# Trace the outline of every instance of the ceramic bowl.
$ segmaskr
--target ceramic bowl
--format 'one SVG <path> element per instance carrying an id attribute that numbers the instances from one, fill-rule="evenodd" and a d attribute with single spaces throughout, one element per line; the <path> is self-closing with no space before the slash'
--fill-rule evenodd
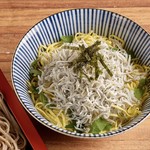
<path id="1" fill-rule="evenodd" d="M 61 35 L 73 35 L 78 32 L 82 32 L 87 33 L 92 30 L 99 35 L 106 36 L 113 34 L 121 38 L 125 41 L 125 49 L 129 50 L 133 50 L 135 56 L 141 60 L 140 63 L 150 66 L 150 35 L 143 29 L 137 24 L 131 20 L 125 17 L 115 13 L 109 11 L 97 9 L 75 9 L 73 10 L 67 10 L 50 16 L 46 18 L 39 22 L 30 29 L 23 37 L 18 45 L 14 54 L 12 65 L 12 81 L 14 89 L 17 95 L 19 100 L 28 113 L 33 117 L 39 122 L 45 126 L 55 131 L 69 136 L 78 137 L 85 137 L 92 138 L 98 137 L 98 138 L 102 137 L 106 137 L 118 134 L 128 130 L 134 127 L 141 122 L 149 115 L 150 111 L 150 98 L 147 99 L 144 104 L 142 113 L 138 116 L 132 121 L 125 126 L 115 131 L 102 134 L 91 134 L 77 133 L 65 130 L 56 126 L 52 124 L 43 117 L 41 115 L 35 108 L 30 97 L 28 93 L 27 80 L 29 80 L 29 75 L 30 63 L 35 59 L 36 59 L 38 47 L 43 44 L 46 45 L 60 40 Z"/>

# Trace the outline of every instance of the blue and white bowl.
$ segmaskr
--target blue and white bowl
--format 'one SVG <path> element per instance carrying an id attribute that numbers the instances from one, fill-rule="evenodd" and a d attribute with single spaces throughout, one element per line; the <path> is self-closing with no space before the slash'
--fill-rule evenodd
<path id="1" fill-rule="evenodd" d="M 109 11 L 97 9 L 76 9 L 72 10 L 69 10 L 58 13 L 48 17 L 44 19 L 31 28 L 25 35 L 20 42 L 16 50 L 13 58 L 12 67 L 12 80 L 15 91 L 21 103 L 28 113 L 32 116 L 42 124 L 51 129 L 63 134 L 75 137 L 106 137 L 120 133 L 121 133 L 135 126 L 144 120 L 150 113 L 150 96 L 146 101 L 143 107 L 143 112 L 128 124 L 122 128 L 116 131 L 110 132 L 103 134 L 84 134 L 76 133 L 65 130 L 53 125 L 43 117 L 39 113 L 35 108 L 30 97 L 28 93 L 27 80 L 29 80 L 29 75 L 30 63 L 35 59 L 36 59 L 38 47 L 43 44 L 46 45 L 60 40 L 61 35 L 73 35 L 78 32 L 82 32 L 87 33 L 92 30 L 99 35 L 106 36 L 113 34 L 121 38 L 125 41 L 125 49 L 129 50 L 133 50 L 137 58 L 141 59 L 140 63 L 150 66 L 150 35 L 143 29 L 137 24 L 131 20 L 125 17 L 115 13 Z"/>

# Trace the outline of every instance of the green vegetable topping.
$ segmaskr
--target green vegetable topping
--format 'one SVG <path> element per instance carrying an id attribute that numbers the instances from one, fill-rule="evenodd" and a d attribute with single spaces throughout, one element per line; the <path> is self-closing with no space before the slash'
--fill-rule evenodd
<path id="1" fill-rule="evenodd" d="M 64 127 L 68 129 L 68 130 L 75 131 L 78 133 L 82 133 L 84 132 L 75 128 L 76 124 L 76 120 L 72 120 L 69 124 Z"/>
<path id="2" fill-rule="evenodd" d="M 94 121 L 91 126 L 90 133 L 97 134 L 101 132 L 102 131 L 109 131 L 112 127 L 112 125 L 106 120 L 100 117 L 100 118 Z"/>
<path id="3" fill-rule="evenodd" d="M 138 87 L 142 88 L 143 86 L 147 85 L 148 80 L 146 79 L 141 79 L 139 82 L 139 83 Z"/>
<path id="4" fill-rule="evenodd" d="M 41 71 L 34 69 L 31 68 L 30 73 L 34 75 L 32 76 L 36 76 L 41 75 Z"/>
<path id="5" fill-rule="evenodd" d="M 31 65 L 32 68 L 37 68 L 38 66 L 38 59 L 37 59 L 33 61 Z"/>
<path id="6" fill-rule="evenodd" d="M 140 100 L 142 97 L 144 93 L 144 90 L 140 88 L 135 88 L 134 90 L 134 94 L 136 98 Z"/>
<path id="7" fill-rule="evenodd" d="M 39 95 L 39 101 L 40 101 L 45 104 L 48 103 L 48 99 L 47 98 L 42 91 Z"/>
<path id="8" fill-rule="evenodd" d="M 72 42 L 74 37 L 71 35 L 69 36 L 61 36 L 61 41 L 65 43 L 71 43 Z"/>
<path id="9" fill-rule="evenodd" d="M 114 51 L 117 51 L 118 49 L 119 48 L 115 47 L 111 49 Z"/>
<path id="10" fill-rule="evenodd" d="M 30 74 L 32 76 L 37 77 L 39 74 L 41 77 L 41 71 L 39 70 L 41 67 L 41 65 L 38 59 L 37 59 L 33 61 L 31 65 Z"/>
<path id="11" fill-rule="evenodd" d="M 95 79 L 97 79 L 102 72 L 99 68 L 98 65 L 98 60 L 106 70 L 111 77 L 113 75 L 105 63 L 102 56 L 101 55 L 96 53 L 99 49 L 100 41 L 96 41 L 94 44 L 86 48 L 85 49 L 84 45 L 80 46 L 81 53 L 79 57 L 69 64 L 75 66 L 74 69 L 75 72 L 80 72 L 80 78 L 81 77 L 82 77 L 81 75 L 85 75 L 89 81 L 90 79 L 91 81 L 90 77 L 87 76 L 85 72 L 84 74 L 82 67 L 87 65 L 88 64 L 94 67 L 95 69 Z"/>
<path id="12" fill-rule="evenodd" d="M 30 87 L 29 85 L 29 91 L 30 91 L 34 94 L 38 94 L 39 90 L 37 89 L 35 89 L 37 88 L 33 86 L 35 85 L 31 85 Z"/>
<path id="13" fill-rule="evenodd" d="M 64 127 L 67 128 L 74 130 L 73 131 L 75 130 L 76 122 L 75 120 L 72 120 L 69 124 Z"/>
<path id="14" fill-rule="evenodd" d="M 140 100 L 143 96 L 144 95 L 147 83 L 147 79 L 141 79 L 139 82 L 138 87 L 134 89 L 134 94 L 136 98 Z"/>
<path id="15" fill-rule="evenodd" d="M 132 60 L 134 58 L 136 58 L 136 57 L 133 51 L 132 50 L 128 50 L 127 52 L 130 56 L 131 55 Z"/>

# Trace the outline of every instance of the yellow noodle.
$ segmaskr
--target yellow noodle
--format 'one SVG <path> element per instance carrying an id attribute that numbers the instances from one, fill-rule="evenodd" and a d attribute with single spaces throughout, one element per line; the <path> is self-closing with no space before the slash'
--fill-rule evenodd
<path id="1" fill-rule="evenodd" d="M 144 72 L 144 67 L 138 64 L 134 64 L 133 66 L 134 68 L 139 70 L 141 73 L 141 71 Z"/>
<path id="2" fill-rule="evenodd" d="M 109 35 L 109 39 L 115 39 L 121 43 L 123 48 L 124 45 L 124 40 L 123 40 L 120 38 L 114 35 Z"/>
<path id="3" fill-rule="evenodd" d="M 111 106 L 119 110 L 120 110 L 125 113 L 128 117 L 131 117 L 131 115 L 124 109 L 118 106 L 114 105 Z"/>
<path id="4" fill-rule="evenodd" d="M 110 114 L 110 117 L 120 117 L 116 114 Z"/>
<path id="5" fill-rule="evenodd" d="M 98 38 L 100 37 L 92 32 L 91 32 L 87 34 L 81 33 L 77 33 L 75 36 L 74 40 L 76 41 L 80 41 L 82 38 L 88 46 L 92 45 L 97 39 Z"/>
<path id="6" fill-rule="evenodd" d="M 35 108 L 40 112 L 43 117 L 44 117 L 52 123 L 60 127 L 65 128 L 65 127 L 68 123 L 68 122 L 67 115 L 66 117 L 62 111 L 59 115 L 60 110 L 52 109 L 50 109 L 46 107 L 43 106 L 45 105 L 41 102 L 37 102 L 35 105 Z"/>
<path id="7" fill-rule="evenodd" d="M 138 86 L 139 82 L 140 81 L 131 81 L 133 82 L 126 83 L 126 85 L 129 90 L 133 90 Z"/>

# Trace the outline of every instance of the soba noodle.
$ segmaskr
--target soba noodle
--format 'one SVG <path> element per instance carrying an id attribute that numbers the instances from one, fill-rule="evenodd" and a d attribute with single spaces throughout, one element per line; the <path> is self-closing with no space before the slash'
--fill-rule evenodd
<path id="1" fill-rule="evenodd" d="M 0 93 L 0 150 L 20 150 L 25 149 L 26 144 L 26 140 L 23 134 L 22 133 L 20 128 L 15 120 L 9 111 L 5 104 L 3 100 L 3 96 L 1 92 Z"/>

